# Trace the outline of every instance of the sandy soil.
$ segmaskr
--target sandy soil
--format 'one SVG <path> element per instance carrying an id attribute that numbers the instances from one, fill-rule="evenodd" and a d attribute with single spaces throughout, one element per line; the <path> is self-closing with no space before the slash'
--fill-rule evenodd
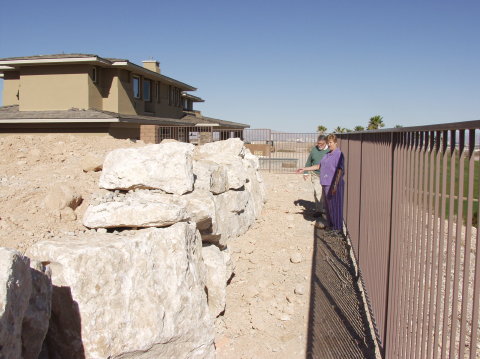
<path id="1" fill-rule="evenodd" d="M 134 143 L 129 140 L 122 140 L 114 139 L 108 136 L 79 136 L 59 134 L 53 135 L 36 135 L 10 136 L 0 137 L 0 246 L 17 249 L 23 252 L 32 244 L 42 239 L 52 237 L 65 232 L 81 232 L 86 230 L 80 221 L 93 193 L 102 191 L 98 188 L 99 172 L 84 172 L 83 167 L 86 159 L 96 158 L 101 164 L 106 154 L 113 149 L 123 147 L 144 146 L 143 142 Z M 75 211 L 76 220 L 72 218 L 60 218 L 60 212 L 47 210 L 44 203 L 47 195 L 57 186 L 62 183 L 74 188 L 83 198 L 83 202 Z"/>
<path id="2" fill-rule="evenodd" d="M 311 183 L 303 180 L 300 175 L 263 173 L 268 193 L 268 199 L 261 217 L 246 234 L 232 241 L 229 245 L 235 265 L 235 275 L 228 288 L 227 307 L 224 316 L 217 320 L 217 358 L 305 358 L 314 221 L 303 216 L 304 207 L 312 198 Z M 92 156 L 102 162 L 106 154 L 113 148 L 143 146 L 143 142 L 134 143 L 128 140 L 118 140 L 105 136 L 83 136 L 56 134 L 49 135 L 0 136 L 0 246 L 18 249 L 23 252 L 36 241 L 70 232 L 78 233 L 86 230 L 80 221 L 92 195 L 100 190 L 98 186 L 99 172 L 83 172 L 84 159 Z M 44 202 L 48 193 L 60 183 L 66 183 L 82 195 L 83 202 L 75 211 L 75 218 L 62 218 L 59 212 L 47 210 Z M 308 200 L 298 202 L 298 198 Z"/>
<path id="3" fill-rule="evenodd" d="M 291 174 L 278 174 L 262 173 L 266 183 L 268 200 L 260 218 L 254 226 L 244 235 L 232 241 L 229 245 L 236 267 L 235 276 L 227 289 L 227 304 L 225 315 L 217 320 L 217 334 L 216 338 L 217 358 L 305 358 L 307 339 L 310 281 L 313 249 L 314 229 L 313 219 L 304 218 L 303 211 L 313 197 L 310 182 L 303 181 L 302 176 Z"/>

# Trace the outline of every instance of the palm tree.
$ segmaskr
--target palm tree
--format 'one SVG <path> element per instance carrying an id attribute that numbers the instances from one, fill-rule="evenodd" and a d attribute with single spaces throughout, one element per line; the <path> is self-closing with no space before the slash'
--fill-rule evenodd
<path id="1" fill-rule="evenodd" d="M 397 125 L 399 124 L 395 125 L 395 128 L 403 128 L 403 126 L 401 125 Z"/>
<path id="2" fill-rule="evenodd" d="M 337 127 L 332 131 L 335 133 L 345 133 L 346 131 L 346 129 L 339 126 Z"/>
<path id="3" fill-rule="evenodd" d="M 317 128 L 317 132 L 321 133 L 319 134 L 325 134 L 323 133 L 327 132 L 327 128 L 325 126 L 321 125 L 320 124 Z"/>
<path id="4" fill-rule="evenodd" d="M 385 125 L 383 122 L 383 117 L 379 115 L 377 115 L 370 118 L 369 123 L 367 129 L 370 130 L 376 130 L 385 126 Z"/>
<path id="5" fill-rule="evenodd" d="M 362 126 L 355 126 L 354 129 L 354 131 L 363 131 L 366 129 Z"/>

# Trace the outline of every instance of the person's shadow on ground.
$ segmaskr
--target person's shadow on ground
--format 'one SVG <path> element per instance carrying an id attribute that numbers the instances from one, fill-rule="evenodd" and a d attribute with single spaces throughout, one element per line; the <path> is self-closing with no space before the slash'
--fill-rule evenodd
<path id="1" fill-rule="evenodd" d="M 314 202 L 301 199 L 294 201 L 295 206 L 300 207 L 301 207 L 297 213 L 298 213 L 302 214 L 305 220 L 310 221 L 314 221 L 318 219 L 318 218 L 315 214 L 315 204 Z"/>

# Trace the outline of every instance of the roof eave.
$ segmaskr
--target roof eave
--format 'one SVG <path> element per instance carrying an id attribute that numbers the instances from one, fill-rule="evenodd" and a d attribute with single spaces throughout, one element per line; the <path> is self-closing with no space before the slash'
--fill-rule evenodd
<path id="1" fill-rule="evenodd" d="M 61 119 L 15 119 L 0 119 L 0 124 L 9 123 L 9 124 L 32 123 L 30 124 L 37 123 L 113 123 L 120 122 L 120 118 L 100 119 Z"/>
<path id="2" fill-rule="evenodd" d="M 111 62 L 107 60 L 97 56 L 93 57 L 59 58 L 41 59 L 28 59 L 6 60 L 0 60 L 0 66 L 9 66 L 14 68 L 18 66 L 39 65 L 43 65 L 63 63 L 98 63 L 106 65 L 111 65 Z"/>
<path id="3" fill-rule="evenodd" d="M 182 90 L 189 91 L 196 91 L 197 88 L 182 82 L 161 74 L 150 70 L 141 66 L 135 64 L 128 61 L 116 61 L 112 63 L 112 67 L 123 67 L 135 72 L 140 73 L 146 74 L 146 75 L 155 77 L 162 80 L 167 83 L 174 85 L 178 87 Z"/>
<path id="4" fill-rule="evenodd" d="M 182 97 L 184 97 L 188 99 L 190 99 L 195 102 L 205 102 L 205 100 L 199 97 L 186 93 L 182 93 Z"/>

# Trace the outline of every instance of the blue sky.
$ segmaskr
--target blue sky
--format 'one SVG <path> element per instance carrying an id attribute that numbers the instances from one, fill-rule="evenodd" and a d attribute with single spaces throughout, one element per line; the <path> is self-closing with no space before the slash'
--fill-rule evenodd
<path id="1" fill-rule="evenodd" d="M 266 128 L 294 132 L 312 132 L 321 124 L 330 129 L 340 126 L 350 128 L 366 124 L 372 115 L 383 115 L 386 127 L 480 120 L 480 1 L 426 0 L 298 1 L 143 1 L 135 8 L 131 1 L 34 1 L 4 2 L 0 16 L 0 57 L 7 57 L 59 53 L 92 53 L 100 56 L 126 58 L 136 63 L 153 58 L 160 61 L 162 73 L 197 87 L 196 95 L 207 100 L 196 107 L 205 115 L 248 124 L 253 128 Z"/>

